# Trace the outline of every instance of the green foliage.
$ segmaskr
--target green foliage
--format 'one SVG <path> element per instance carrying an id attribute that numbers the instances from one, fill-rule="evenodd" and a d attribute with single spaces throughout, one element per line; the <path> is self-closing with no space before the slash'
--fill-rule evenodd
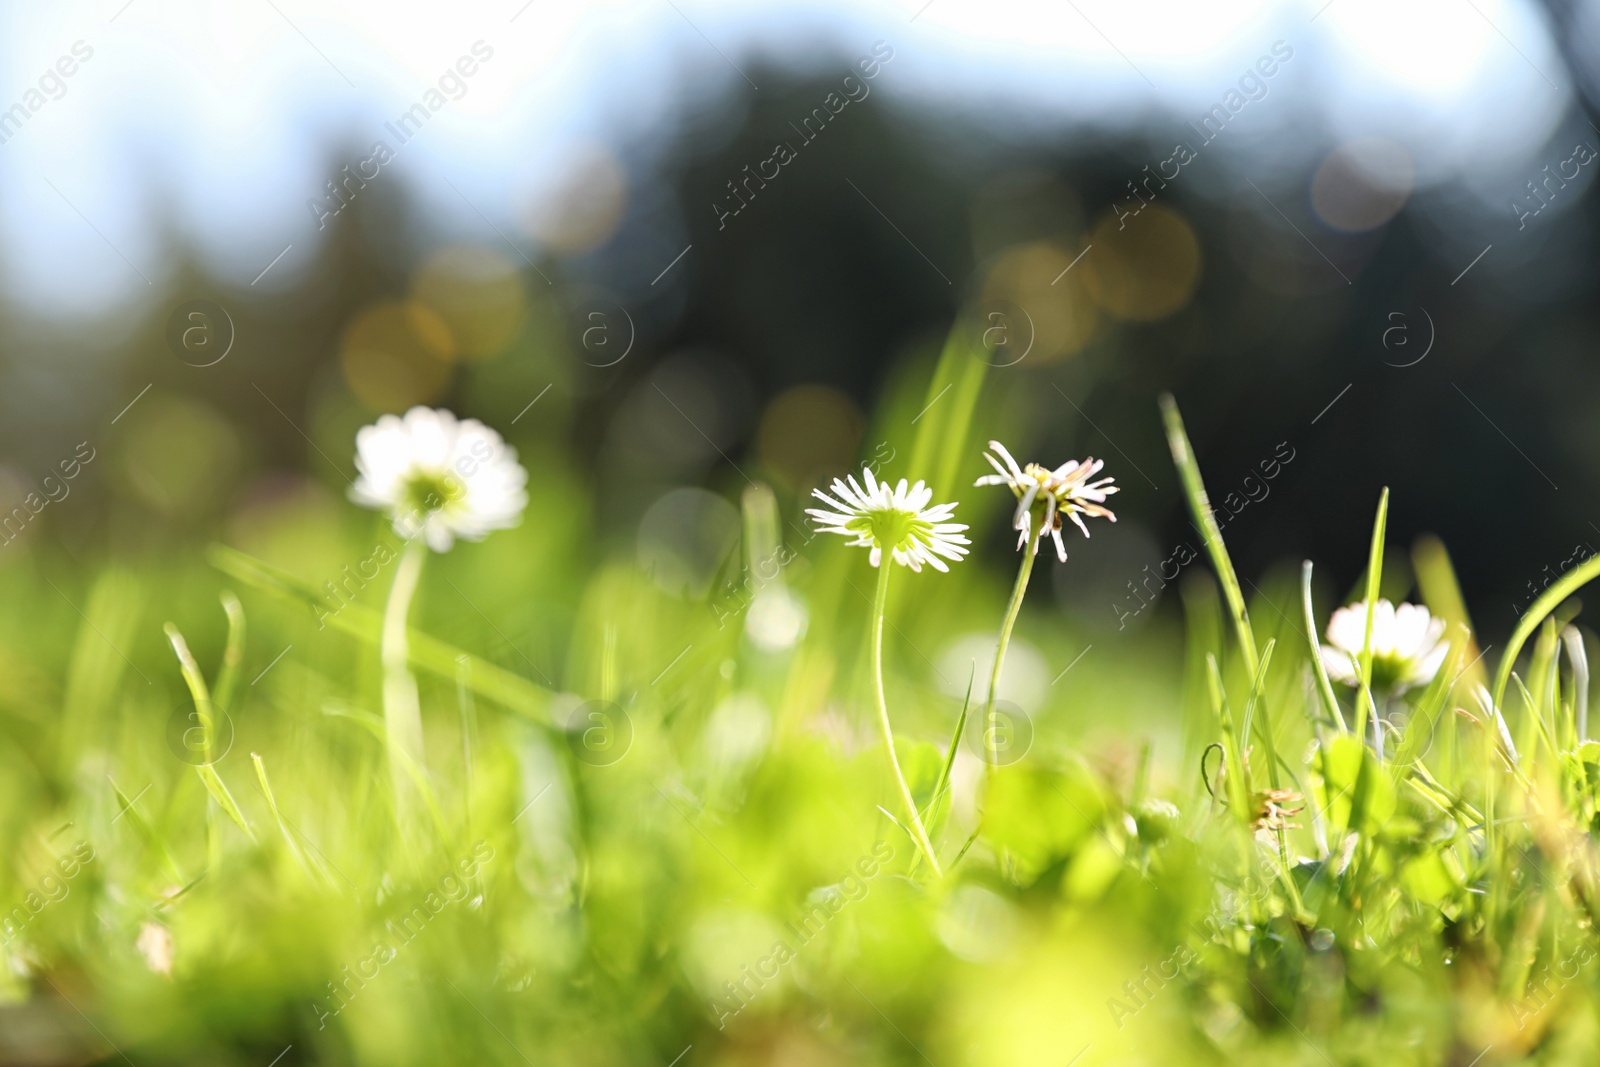
<path id="1" fill-rule="evenodd" d="M 882 746 L 869 647 L 872 579 L 860 550 L 797 538 L 790 506 L 763 485 L 742 486 L 741 539 L 711 589 L 675 589 L 591 540 L 585 503 L 428 562 L 408 643 L 424 711 L 427 760 L 402 766 L 424 803 L 401 812 L 390 784 L 379 658 L 383 581 L 330 603 L 321 555 L 262 557 L 234 548 L 108 564 L 82 579 L 41 549 L 38 568 L 0 571 L 8 611 L 0 621 L 0 821 L 5 970 L 0 987 L 0 1063 L 303 1064 L 905 1063 L 970 1064 L 1592 1062 L 1600 1046 L 1594 921 L 1600 914 L 1600 744 L 1586 739 L 1588 660 L 1570 596 L 1600 568 L 1584 562 L 1536 601 L 1498 662 L 1491 690 L 1443 546 L 1418 545 L 1415 573 L 1447 629 L 1448 657 L 1430 685 L 1401 694 L 1336 686 L 1321 664 L 1312 569 L 1241 583 L 1206 501 L 1199 464 L 1171 399 L 1163 403 L 1168 440 L 1217 577 L 1185 576 L 1185 645 L 1164 623 L 1097 648 L 1030 708 L 1033 744 L 1019 761 L 987 768 L 972 709 L 980 664 L 944 655 L 1000 622 L 1006 582 L 973 561 L 946 575 L 897 573 L 883 644 L 884 694 L 907 786 L 945 876 L 920 854 Z M 929 388 L 911 465 L 954 485 L 989 413 L 978 403 L 985 370 L 952 340 Z M 1036 598 L 1022 605 L 1016 635 L 1059 671 L 1089 642 Z M 786 643 L 762 629 L 777 596 L 808 611 L 804 634 Z M 574 488 L 558 465 L 532 464 L 532 496 L 549 510 Z M 1386 494 L 1370 535 L 1369 596 L 1384 569 Z M 365 560 L 373 530 L 307 532 Z"/>

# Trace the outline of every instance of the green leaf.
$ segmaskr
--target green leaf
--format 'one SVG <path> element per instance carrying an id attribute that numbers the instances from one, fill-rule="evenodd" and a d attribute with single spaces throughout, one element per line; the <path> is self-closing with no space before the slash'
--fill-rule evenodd
<path id="1" fill-rule="evenodd" d="M 1400 874 L 1401 884 L 1412 896 L 1423 903 L 1436 904 L 1455 894 L 1460 887 L 1437 851 L 1431 850 L 1406 862 L 1402 867 Z"/>
<path id="2" fill-rule="evenodd" d="M 1074 768 L 1070 773 L 1060 773 L 1028 763 L 1000 769 L 992 778 L 984 803 L 983 826 L 985 838 L 1014 857 L 1020 869 L 1031 877 L 1038 874 L 1053 861 L 1071 854 L 1095 831 L 1106 811 L 1105 800 L 1087 772 Z"/>
<path id="3" fill-rule="evenodd" d="M 1320 751 L 1320 771 L 1323 793 L 1323 808 L 1331 824 L 1370 835 L 1381 829 L 1396 809 L 1397 796 L 1394 784 L 1388 775 L 1381 773 L 1375 757 L 1357 735 L 1349 734 L 1330 738 Z"/>

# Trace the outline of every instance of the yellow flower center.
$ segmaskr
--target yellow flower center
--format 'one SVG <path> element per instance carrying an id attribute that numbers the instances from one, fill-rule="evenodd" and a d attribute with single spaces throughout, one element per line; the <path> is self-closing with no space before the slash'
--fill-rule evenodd
<path id="1" fill-rule="evenodd" d="M 919 537 L 925 542 L 932 527 L 914 513 L 895 509 L 872 510 L 853 518 L 846 524 L 846 528 L 866 535 L 884 551 L 892 551 Z"/>
<path id="2" fill-rule="evenodd" d="M 465 495 L 465 488 L 459 479 L 447 473 L 418 473 L 406 482 L 401 493 L 401 502 L 408 512 L 426 515 L 440 510 Z"/>

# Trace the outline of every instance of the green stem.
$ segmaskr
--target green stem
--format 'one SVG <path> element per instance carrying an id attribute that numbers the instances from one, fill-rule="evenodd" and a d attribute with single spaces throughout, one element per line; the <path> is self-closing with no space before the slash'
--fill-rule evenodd
<path id="1" fill-rule="evenodd" d="M 384 613 L 381 643 L 381 659 L 383 670 L 383 704 L 390 755 L 391 777 L 397 805 L 397 817 L 410 810 L 413 786 L 409 780 L 402 760 L 395 757 L 396 750 L 411 759 L 417 767 L 424 767 L 423 734 L 417 685 L 408 665 L 407 619 L 411 602 L 418 586 L 426 548 L 422 540 L 413 540 L 404 550 Z"/>
<path id="2" fill-rule="evenodd" d="M 884 552 L 881 558 L 872 618 L 871 661 L 875 684 L 875 694 L 880 724 L 886 744 L 889 762 L 908 816 L 912 835 L 926 857 L 936 877 L 942 877 L 942 869 L 927 834 L 897 757 L 884 689 L 882 658 L 883 633 L 885 617 L 889 574 L 893 563 L 888 552 Z"/>
<path id="3" fill-rule="evenodd" d="M 1030 538 L 1023 549 L 1022 560 L 999 635 L 994 661 L 990 677 L 984 716 L 982 720 L 986 774 L 991 773 L 998 762 L 998 753 L 994 745 L 995 733 L 994 709 L 999 681 L 1012 632 L 1025 595 L 1038 546 L 1037 538 Z"/>

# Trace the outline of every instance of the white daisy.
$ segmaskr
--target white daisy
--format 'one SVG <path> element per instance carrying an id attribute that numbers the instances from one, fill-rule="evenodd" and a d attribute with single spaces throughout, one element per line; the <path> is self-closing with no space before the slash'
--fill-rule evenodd
<path id="1" fill-rule="evenodd" d="M 449 411 L 416 406 L 402 418 L 388 413 L 356 433 L 358 479 L 349 490 L 351 499 L 362 506 L 390 512 L 397 535 L 408 540 L 420 534 L 435 552 L 449 551 L 457 537 L 476 541 L 493 531 L 516 526 L 527 503 L 527 473 L 516 461 L 516 453 L 496 432 L 474 419 L 459 420 Z"/>
<path id="2" fill-rule="evenodd" d="M 892 489 L 888 482 L 878 482 L 870 469 L 864 470 L 865 492 L 851 475 L 847 482 L 837 479 L 832 482 L 833 497 L 814 489 L 813 493 L 828 509 L 806 509 L 823 532 L 832 532 L 855 538 L 849 544 L 870 548 L 870 563 L 879 567 L 884 549 L 889 549 L 893 561 L 919 572 L 925 563 L 944 573 L 949 568 L 941 558 L 958 561 L 967 554 L 970 541 L 960 533 L 968 529 L 967 525 L 950 522 L 955 502 L 928 507 L 933 491 L 920 480 L 909 486 L 903 478 Z"/>
<path id="3" fill-rule="evenodd" d="M 1072 520 L 1087 538 L 1090 534 L 1079 513 L 1116 521 L 1115 515 L 1103 505 L 1108 496 L 1118 491 L 1110 476 L 1094 481 L 1089 480 L 1104 467 L 1104 462 L 1089 457 L 1082 462 L 1072 460 L 1052 470 L 1033 462 L 1022 468 L 1000 442 L 992 440 L 988 443 L 993 451 L 983 453 L 997 473 L 978 478 L 974 486 L 1004 485 L 1012 489 L 1018 500 L 1012 526 L 1019 531 L 1018 548 L 1024 548 L 1032 534 L 1031 509 L 1036 500 L 1043 499 L 1045 511 L 1034 547 L 1035 553 L 1046 532 L 1053 538 L 1060 562 L 1068 558 L 1061 534 L 1063 514 Z M 1004 459 L 1004 467 L 994 454 Z"/>
<path id="4" fill-rule="evenodd" d="M 1448 651 L 1448 644 L 1442 640 L 1445 629 L 1445 620 L 1432 617 L 1425 607 L 1404 603 L 1396 607 L 1384 599 L 1378 599 L 1373 611 L 1372 647 L 1373 663 L 1371 682 L 1374 690 L 1400 692 L 1430 682 L 1437 673 Z M 1358 685 L 1360 680 L 1359 660 L 1365 637 L 1367 605 L 1363 601 L 1334 611 L 1327 628 L 1328 645 L 1320 646 L 1323 662 L 1331 678 L 1349 685 Z"/>

